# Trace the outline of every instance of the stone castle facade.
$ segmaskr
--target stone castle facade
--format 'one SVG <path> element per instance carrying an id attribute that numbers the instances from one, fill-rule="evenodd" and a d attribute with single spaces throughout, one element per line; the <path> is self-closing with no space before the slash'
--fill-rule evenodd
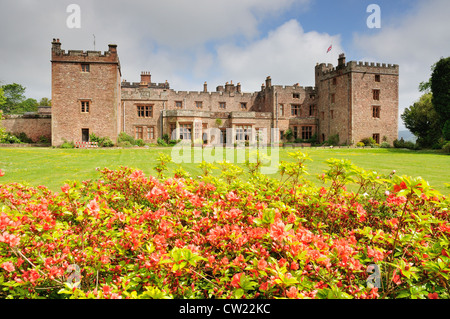
<path id="1" fill-rule="evenodd" d="M 227 82 L 224 86 L 218 86 L 214 92 L 209 91 L 206 81 L 201 91 L 196 92 L 172 90 L 168 83 L 152 83 L 150 72 L 141 72 L 140 82 L 128 82 L 121 79 L 121 67 L 116 45 L 111 44 L 106 52 L 92 51 L 62 50 L 60 39 L 52 39 L 52 145 L 61 145 L 64 140 L 78 142 L 89 141 L 89 135 L 93 133 L 99 137 L 109 137 L 115 143 L 120 132 L 125 132 L 135 138 L 154 143 L 165 134 L 177 139 L 196 141 L 200 140 L 204 143 L 216 143 L 210 132 L 212 128 L 219 130 L 221 142 L 253 141 L 273 128 L 279 128 L 281 139 L 288 129 L 292 130 L 294 137 L 306 140 L 316 136 L 319 142 L 327 140 L 330 136 L 338 134 L 340 143 L 355 144 L 363 138 L 372 137 L 379 143 L 386 139 L 390 144 L 398 137 L 398 101 L 399 65 L 346 61 L 342 53 L 335 68 L 332 64 L 317 64 L 315 68 L 315 87 L 304 87 L 297 84 L 290 86 L 273 85 L 269 75 L 258 92 L 242 92 L 240 83 Z M 268 142 L 275 142 L 276 137 L 268 135 Z M 232 134 L 226 133 L 227 129 L 231 129 Z"/>

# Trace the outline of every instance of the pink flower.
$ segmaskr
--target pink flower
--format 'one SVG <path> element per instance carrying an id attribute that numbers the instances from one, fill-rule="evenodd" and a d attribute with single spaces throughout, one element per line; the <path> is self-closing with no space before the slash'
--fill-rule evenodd
<path id="1" fill-rule="evenodd" d="M 276 222 L 275 222 L 271 225 L 270 232 L 271 237 L 275 240 L 280 241 L 284 238 L 285 234 L 284 229 L 285 229 L 285 225 L 282 221 L 278 221 Z"/>
<path id="2" fill-rule="evenodd" d="M 146 177 L 145 176 L 144 173 L 140 170 L 135 170 L 137 171 L 133 171 L 133 173 L 128 177 L 132 180 L 136 180 L 142 178 Z"/>
<path id="3" fill-rule="evenodd" d="M 11 272 L 15 270 L 15 268 L 12 262 L 3 262 L 5 263 L 1 264 L 1 267 L 9 272 Z"/>
<path id="4" fill-rule="evenodd" d="M 20 237 L 14 235 L 7 232 L 5 232 L 1 235 L 0 233 L 0 242 L 4 242 L 8 244 L 12 247 L 17 246 L 20 242 Z"/>
<path id="5" fill-rule="evenodd" d="M 4 176 L 4 172 L 0 169 L 0 177 L 3 176 Z"/>
<path id="6" fill-rule="evenodd" d="M 297 298 L 298 293 L 298 289 L 296 287 L 292 286 L 289 290 L 286 290 L 286 294 L 288 298 Z"/>
<path id="7" fill-rule="evenodd" d="M 93 212 L 96 213 L 98 213 L 100 210 L 100 206 L 95 199 L 91 201 L 90 202 L 88 205 L 88 209 Z"/>

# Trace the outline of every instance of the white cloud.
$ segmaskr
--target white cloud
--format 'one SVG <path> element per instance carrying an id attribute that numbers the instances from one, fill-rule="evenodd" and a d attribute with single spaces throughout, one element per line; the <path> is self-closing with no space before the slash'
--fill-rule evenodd
<path id="1" fill-rule="evenodd" d="M 297 83 L 303 86 L 314 86 L 314 68 L 317 63 L 331 63 L 336 64 L 339 53 L 342 53 L 341 40 L 339 35 L 332 35 L 313 32 L 305 32 L 297 20 L 290 20 L 275 30 L 269 33 L 267 37 L 252 43 L 244 47 L 239 47 L 233 44 L 226 44 L 218 48 L 218 63 L 223 71 L 223 75 L 229 80 L 234 80 L 242 84 L 243 90 L 250 91 L 259 90 L 266 77 L 270 74 L 273 84 L 290 85 Z M 325 53 L 330 45 L 334 45 L 332 51 Z"/>
<path id="2" fill-rule="evenodd" d="M 403 17 L 391 25 L 386 25 L 382 22 L 382 29 L 376 35 L 364 34 L 358 34 L 354 36 L 354 44 L 365 54 L 372 56 L 376 61 L 399 64 L 400 68 L 400 91 L 399 95 L 400 103 L 400 114 L 415 101 L 422 95 L 418 90 L 419 83 L 428 80 L 431 75 L 430 67 L 442 57 L 448 57 L 450 50 L 450 27 L 448 15 L 450 11 L 450 2 L 446 0 L 425 0 L 419 2 L 414 11 Z M 399 125 L 403 127 L 401 120 Z"/>

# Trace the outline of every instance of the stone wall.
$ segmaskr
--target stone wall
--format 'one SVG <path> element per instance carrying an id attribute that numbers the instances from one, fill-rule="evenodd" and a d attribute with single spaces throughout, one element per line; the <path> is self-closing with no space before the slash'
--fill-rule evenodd
<path id="1" fill-rule="evenodd" d="M 7 132 L 14 133 L 19 133 L 23 132 L 30 138 L 35 142 L 38 142 L 40 137 L 43 136 L 50 140 L 51 138 L 51 115 L 45 115 L 38 114 L 34 115 L 4 115 L 5 120 L 1 121 Z"/>

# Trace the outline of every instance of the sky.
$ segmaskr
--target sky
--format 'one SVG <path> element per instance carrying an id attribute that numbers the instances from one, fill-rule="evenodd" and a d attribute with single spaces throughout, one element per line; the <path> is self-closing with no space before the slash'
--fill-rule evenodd
<path id="1" fill-rule="evenodd" d="M 418 90 L 419 83 L 430 78 L 432 65 L 441 58 L 450 56 L 450 1 L 446 0 L 255 0 L 131 0 L 127 1 L 109 0 L 0 0 L 0 84 L 19 83 L 26 87 L 25 97 L 39 100 L 43 97 L 51 98 L 51 41 L 59 37 L 63 50 L 108 50 L 108 44 L 116 44 L 121 63 L 122 79 L 138 83 L 141 71 L 150 71 L 153 82 L 161 83 L 167 80 L 173 90 L 201 91 L 206 80 L 210 92 L 226 82 L 241 83 L 243 92 L 257 92 L 267 76 L 271 76 L 272 84 L 314 86 L 314 66 L 318 63 L 331 63 L 336 66 L 339 53 L 345 53 L 347 61 L 361 61 L 398 64 L 400 68 L 399 113 L 417 101 L 421 94 Z M 367 9 L 370 4 L 377 4 L 380 10 L 380 28 L 369 28 L 373 12 Z M 80 9 L 78 21 L 73 19 L 75 12 L 67 9 L 73 3 Z M 400 118 L 399 129 L 405 129 Z M 327 53 L 330 44 L 333 48 Z"/>

